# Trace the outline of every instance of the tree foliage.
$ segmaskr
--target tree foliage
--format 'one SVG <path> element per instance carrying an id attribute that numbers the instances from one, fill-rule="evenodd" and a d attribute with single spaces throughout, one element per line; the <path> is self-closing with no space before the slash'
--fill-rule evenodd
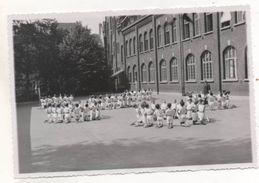
<path id="1" fill-rule="evenodd" d="M 107 88 L 107 68 L 104 59 L 104 49 L 99 43 L 96 38 L 87 27 L 83 27 L 78 21 L 72 30 L 68 31 L 67 29 L 60 28 L 57 21 L 52 19 L 42 19 L 44 20 L 32 21 L 13 21 L 14 45 L 15 74 L 16 82 L 16 94 L 20 99 L 27 100 L 31 99 L 34 92 L 35 81 L 40 81 L 40 86 L 42 95 L 71 93 L 75 95 L 86 95 L 93 92 L 104 92 Z"/>

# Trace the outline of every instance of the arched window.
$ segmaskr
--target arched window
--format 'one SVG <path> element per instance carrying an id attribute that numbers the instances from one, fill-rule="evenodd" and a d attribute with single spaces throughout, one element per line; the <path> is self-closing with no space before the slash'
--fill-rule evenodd
<path id="1" fill-rule="evenodd" d="M 157 31 L 157 43 L 158 41 L 157 45 L 158 47 L 162 46 L 162 33 L 161 26 L 158 26 Z"/>
<path id="2" fill-rule="evenodd" d="M 172 23 L 172 41 L 173 43 L 177 41 L 177 30 L 176 23 L 176 19 L 174 19 Z"/>
<path id="3" fill-rule="evenodd" d="M 135 56 L 136 52 L 136 41 L 134 36 L 133 38 L 133 53 Z"/>
<path id="4" fill-rule="evenodd" d="M 153 31 L 154 30 L 150 29 L 149 36 L 149 41 L 150 45 L 148 46 L 150 46 L 150 50 L 154 49 L 153 48 L 153 40 L 154 38 Z"/>
<path id="5" fill-rule="evenodd" d="M 146 31 L 144 34 L 144 50 L 147 51 L 148 49 L 148 36 Z"/>
<path id="6" fill-rule="evenodd" d="M 149 82 L 154 82 L 155 80 L 155 70 L 154 65 L 151 61 L 149 64 L 148 71 L 148 78 Z"/>
<path id="7" fill-rule="evenodd" d="M 129 56 L 131 56 L 132 52 L 131 53 L 132 47 L 132 39 L 130 39 L 129 42 Z"/>
<path id="8" fill-rule="evenodd" d="M 167 72 L 166 61 L 164 60 L 163 59 L 160 63 L 160 81 L 167 81 Z"/>
<path id="9" fill-rule="evenodd" d="M 127 71 L 128 77 L 128 81 L 131 82 L 132 81 L 131 74 L 130 67 L 129 65 Z"/>
<path id="10" fill-rule="evenodd" d="M 226 48 L 223 53 L 224 57 L 224 79 L 236 79 L 237 77 L 236 60 L 236 51 L 234 47 L 232 46 L 230 46 Z"/>
<path id="11" fill-rule="evenodd" d="M 195 74 L 196 76 L 195 72 L 196 74 L 195 68 L 196 70 L 195 65 L 195 59 L 193 55 L 191 54 L 189 54 L 186 59 L 186 80 L 189 81 L 195 80 Z"/>
<path id="12" fill-rule="evenodd" d="M 212 59 L 211 52 L 207 51 L 204 51 L 201 57 L 201 79 L 204 80 L 212 80 L 213 78 L 213 63 Z"/>
<path id="13" fill-rule="evenodd" d="M 141 66 L 141 82 L 146 82 L 147 80 L 147 72 L 145 64 L 143 63 Z"/>
<path id="14" fill-rule="evenodd" d="M 248 79 L 248 66 L 247 53 L 247 47 L 245 47 L 245 79 Z"/>
<path id="15" fill-rule="evenodd" d="M 126 39 L 126 50 L 124 51 L 126 51 L 125 55 L 128 56 L 128 41 Z"/>
<path id="16" fill-rule="evenodd" d="M 170 26 L 166 23 L 165 22 L 164 29 L 164 41 L 165 45 L 169 44 L 170 42 Z"/>
<path id="17" fill-rule="evenodd" d="M 177 60 L 175 57 L 171 59 L 170 64 L 170 80 L 173 81 L 178 81 L 178 67 Z"/>
<path id="18" fill-rule="evenodd" d="M 142 34 L 140 34 L 139 37 L 139 51 L 142 52 L 143 52 L 143 45 Z"/>
<path id="19" fill-rule="evenodd" d="M 133 67 L 133 82 L 135 83 L 137 80 L 137 69 L 135 64 Z"/>

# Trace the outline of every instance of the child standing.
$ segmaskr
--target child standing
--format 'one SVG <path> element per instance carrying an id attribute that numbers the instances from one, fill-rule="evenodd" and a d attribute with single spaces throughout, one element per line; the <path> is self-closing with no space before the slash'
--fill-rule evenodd
<path id="1" fill-rule="evenodd" d="M 167 105 L 167 109 L 165 113 L 166 115 L 167 124 L 169 129 L 172 128 L 173 128 L 173 119 L 175 114 L 175 110 L 171 108 L 171 103 L 168 103 Z"/>
<path id="2" fill-rule="evenodd" d="M 163 127 L 163 119 L 164 115 L 161 109 L 159 104 L 157 104 L 155 105 L 156 109 L 155 113 L 157 121 L 156 127 L 159 128 Z"/>
<path id="3" fill-rule="evenodd" d="M 206 125 L 206 123 L 204 122 L 204 118 L 205 114 L 204 116 L 205 111 L 205 107 L 204 100 L 200 100 L 199 104 L 198 105 L 198 120 L 202 125 Z"/>

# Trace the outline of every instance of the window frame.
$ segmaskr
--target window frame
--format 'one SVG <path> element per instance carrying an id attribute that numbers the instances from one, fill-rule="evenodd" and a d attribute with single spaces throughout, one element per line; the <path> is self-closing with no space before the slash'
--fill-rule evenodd
<path id="1" fill-rule="evenodd" d="M 237 74 L 237 56 L 235 47 L 231 46 L 228 46 L 224 49 L 223 54 L 223 80 L 226 81 L 237 81 L 238 77 Z M 234 77 L 230 77 L 232 71 L 233 74 L 234 73 L 235 76 Z M 226 70 L 229 70 L 227 74 Z M 226 59 L 226 55 L 228 56 Z M 233 64 L 233 66 L 230 65 Z M 233 70 L 230 69 L 233 68 Z M 231 61 L 233 62 L 230 62 Z"/>
<path id="2" fill-rule="evenodd" d="M 172 59 L 171 57 L 170 64 L 170 81 L 173 82 L 178 82 L 179 78 L 178 73 L 178 64 L 177 59 L 178 58 L 174 57 Z M 176 71 L 176 75 L 175 73 L 174 71 Z M 173 77 L 176 76 L 176 78 Z"/>
<path id="3" fill-rule="evenodd" d="M 159 77 L 160 81 L 161 82 L 167 82 L 168 81 L 167 74 L 167 69 L 166 62 L 163 58 L 160 62 L 159 67 L 160 79 Z M 164 77 L 166 78 L 163 78 Z"/>
<path id="4" fill-rule="evenodd" d="M 192 54 L 188 54 L 186 58 L 186 81 L 189 82 L 195 82 L 196 80 L 196 63 L 195 56 Z M 192 58 L 192 62 L 189 62 L 189 59 Z M 195 71 L 194 72 L 194 73 L 191 72 Z"/>
<path id="5" fill-rule="evenodd" d="M 213 62 L 214 64 L 212 57 L 212 53 L 210 51 L 206 50 L 202 53 L 201 58 L 201 80 L 203 81 L 207 80 L 205 81 L 213 81 Z"/>

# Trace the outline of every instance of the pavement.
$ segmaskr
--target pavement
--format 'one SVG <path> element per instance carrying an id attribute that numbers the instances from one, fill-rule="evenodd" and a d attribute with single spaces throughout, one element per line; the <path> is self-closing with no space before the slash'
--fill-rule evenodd
<path id="1" fill-rule="evenodd" d="M 46 118 L 45 112 L 35 105 L 31 106 L 18 106 L 17 114 L 18 118 L 18 122 L 20 173 L 45 172 L 71 171 L 114 169 L 131 168 L 158 167 L 174 166 L 195 165 L 228 164 L 231 163 L 247 163 L 252 162 L 249 104 L 249 97 L 238 97 L 234 96 L 231 102 L 238 107 L 233 109 L 212 111 L 205 111 L 212 122 L 206 125 L 197 125 L 189 127 L 182 127 L 178 125 L 171 129 L 165 127 L 158 129 L 153 127 L 149 128 L 137 127 L 130 126 L 130 123 L 136 120 L 135 110 L 131 108 L 110 110 L 102 111 L 103 120 L 88 122 L 64 124 L 54 124 L 42 123 Z M 158 102 L 165 100 L 169 102 L 181 98 L 180 94 L 162 93 L 158 95 L 154 95 Z"/>

